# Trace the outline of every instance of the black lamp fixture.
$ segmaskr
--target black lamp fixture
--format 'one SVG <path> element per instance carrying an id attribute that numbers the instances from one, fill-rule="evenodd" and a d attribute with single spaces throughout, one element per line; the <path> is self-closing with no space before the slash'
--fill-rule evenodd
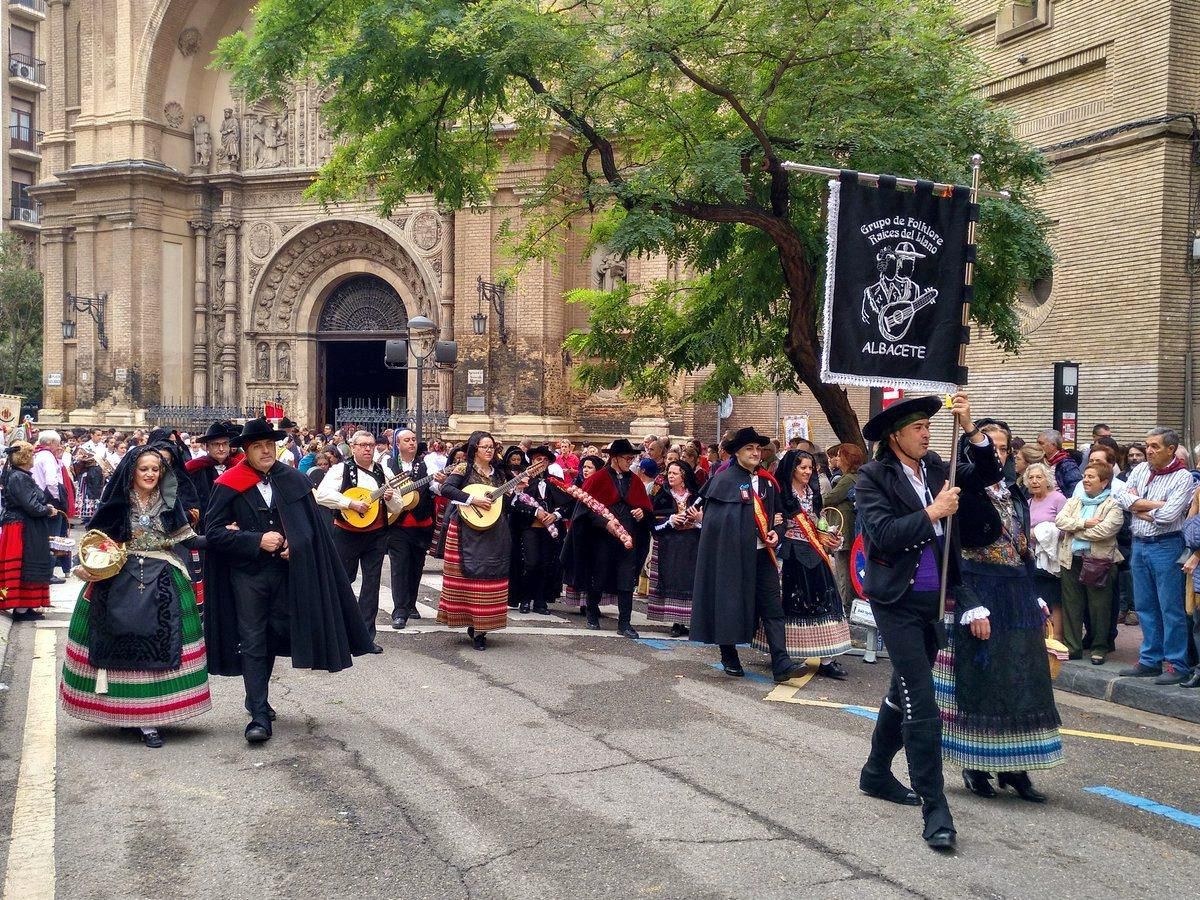
<path id="1" fill-rule="evenodd" d="M 92 318 L 97 327 L 98 340 L 102 349 L 108 349 L 108 341 L 104 328 L 104 313 L 108 296 L 106 292 L 102 292 L 95 297 L 76 295 L 69 292 L 66 295 L 66 316 L 62 323 L 63 338 L 68 340 L 76 337 L 77 323 L 72 317 L 72 313 L 86 313 Z"/>
<path id="2" fill-rule="evenodd" d="M 496 312 L 498 319 L 498 332 L 501 342 L 506 345 L 509 335 L 505 325 L 504 313 L 504 305 L 506 293 L 506 284 L 485 282 L 480 275 L 477 279 L 478 295 L 478 301 L 477 312 L 472 317 L 473 334 L 478 335 L 486 334 L 487 317 L 483 310 L 483 306 L 486 300 L 488 306 Z"/>

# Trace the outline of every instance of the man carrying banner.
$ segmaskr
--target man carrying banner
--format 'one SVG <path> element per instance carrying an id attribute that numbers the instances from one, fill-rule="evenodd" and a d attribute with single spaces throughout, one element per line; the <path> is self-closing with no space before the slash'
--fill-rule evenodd
<path id="1" fill-rule="evenodd" d="M 859 787 L 865 794 L 905 805 L 922 805 L 925 841 L 934 849 L 953 850 L 957 834 L 943 789 L 940 712 L 935 701 L 932 667 L 944 635 L 940 609 L 941 567 L 946 520 L 957 512 L 962 490 L 979 495 L 1002 477 L 1001 465 L 988 437 L 973 426 L 967 394 L 958 392 L 951 407 L 969 442 L 965 456 L 958 462 L 956 487 L 948 486 L 948 464 L 930 450 L 930 419 L 943 405 L 936 395 L 907 399 L 875 415 L 863 429 L 865 439 L 878 443 L 875 459 L 861 468 L 856 488 L 857 520 L 863 530 L 867 562 L 863 587 L 893 665 L 891 686 L 879 709 L 870 755 L 860 774 Z M 959 614 L 980 602 L 960 592 L 958 529 L 951 529 L 947 587 L 956 600 Z M 913 790 L 909 790 L 892 775 L 891 764 L 900 747 L 905 748 Z"/>

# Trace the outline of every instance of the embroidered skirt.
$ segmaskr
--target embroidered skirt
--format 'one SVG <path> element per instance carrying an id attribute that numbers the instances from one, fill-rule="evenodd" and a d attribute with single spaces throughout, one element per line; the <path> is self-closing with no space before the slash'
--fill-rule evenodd
<path id="1" fill-rule="evenodd" d="M 182 651 L 180 668 L 174 670 L 152 671 L 106 669 L 107 692 L 97 693 L 97 669 L 91 665 L 89 654 L 89 585 L 81 592 L 69 625 L 60 691 L 63 709 L 68 714 L 81 720 L 120 727 L 155 727 L 178 723 L 206 712 L 211 706 L 206 653 L 201 620 L 190 584 L 180 572 L 171 568 L 172 578 L 181 603 Z"/>
<path id="2" fill-rule="evenodd" d="M 49 584 L 22 581 L 24 550 L 24 522 L 12 522 L 0 528 L 0 609 L 15 609 L 45 607 L 50 606 Z"/>
<path id="3" fill-rule="evenodd" d="M 964 573 L 965 584 L 988 609 L 992 632 L 988 641 L 979 641 L 970 634 L 969 626 L 958 625 L 958 612 L 947 614 L 948 647 L 938 652 L 933 674 L 935 693 L 943 725 L 942 745 L 943 757 L 965 768 L 991 772 L 1039 770 L 1052 768 L 1064 762 L 1063 751 L 1043 635 L 1043 616 L 1028 577 L 997 577 Z"/>
<path id="4" fill-rule="evenodd" d="M 846 653 L 851 649 L 850 631 L 832 573 L 822 560 L 808 567 L 795 558 L 784 558 L 782 570 L 783 599 L 787 651 L 790 658 L 802 661 L 812 658 L 827 659 Z M 751 646 L 765 653 L 769 652 L 764 629 L 759 623 Z"/>
<path id="5" fill-rule="evenodd" d="M 660 565 L 663 541 L 657 539 L 653 542 L 649 562 L 649 588 L 647 608 L 647 618 L 651 621 L 662 622 L 690 626 L 692 603 L 692 586 L 690 580 L 685 584 L 681 581 L 669 577 L 664 578 L 664 573 Z M 693 551 L 691 555 L 693 573 L 695 556 Z"/>
<path id="6" fill-rule="evenodd" d="M 456 515 L 447 521 L 444 548 L 443 581 L 436 620 L 451 627 L 473 627 L 478 634 L 504 629 L 507 625 L 509 578 L 481 579 L 469 578 L 463 574 L 460 538 L 460 521 Z"/>
<path id="7" fill-rule="evenodd" d="M 563 584 L 561 597 L 557 602 L 570 606 L 577 606 L 581 610 L 586 608 L 587 593 L 571 585 Z M 615 593 L 603 592 L 599 602 L 599 606 L 616 606 L 618 601 Z"/>

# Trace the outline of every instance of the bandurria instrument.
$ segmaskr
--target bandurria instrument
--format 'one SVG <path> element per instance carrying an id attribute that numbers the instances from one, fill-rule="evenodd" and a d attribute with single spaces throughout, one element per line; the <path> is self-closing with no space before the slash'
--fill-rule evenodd
<path id="1" fill-rule="evenodd" d="M 339 511 L 343 522 L 353 530 L 365 530 L 372 526 L 379 517 L 380 509 L 378 502 L 389 489 L 404 499 L 402 513 L 415 507 L 419 502 L 419 491 L 433 480 L 432 474 L 413 483 L 407 474 L 402 473 L 385 480 L 384 484 L 373 491 L 365 488 L 355 486 L 347 489 L 343 494 L 352 501 L 359 500 L 368 504 L 367 513 L 358 513 L 348 508 Z"/>
<path id="2" fill-rule="evenodd" d="M 496 488 L 483 484 L 470 484 L 462 488 L 463 492 L 473 497 L 485 497 L 492 502 L 492 506 L 487 509 L 477 506 L 465 504 L 460 506 L 459 511 L 461 521 L 472 529 L 485 532 L 497 523 L 503 511 L 503 504 L 497 501 L 514 488 L 525 478 L 535 476 L 547 467 L 546 461 L 539 460 L 519 475 Z"/>
<path id="3" fill-rule="evenodd" d="M 895 341 L 902 340 L 908 332 L 916 313 L 925 307 L 934 304 L 938 295 L 938 289 L 928 289 L 913 301 L 897 301 L 885 304 L 879 312 L 880 331 L 888 340 Z"/>

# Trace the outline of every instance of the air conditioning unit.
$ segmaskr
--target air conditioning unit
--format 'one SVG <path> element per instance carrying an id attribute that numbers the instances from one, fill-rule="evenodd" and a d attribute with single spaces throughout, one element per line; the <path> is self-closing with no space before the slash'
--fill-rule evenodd
<path id="1" fill-rule="evenodd" d="M 10 74 L 16 77 L 31 81 L 36 81 L 36 70 L 32 65 L 14 60 L 10 61 Z"/>
<path id="2" fill-rule="evenodd" d="M 23 222 L 33 223 L 36 224 L 38 220 L 38 211 L 34 208 L 29 208 L 21 207 L 19 210 L 19 219 Z"/>

